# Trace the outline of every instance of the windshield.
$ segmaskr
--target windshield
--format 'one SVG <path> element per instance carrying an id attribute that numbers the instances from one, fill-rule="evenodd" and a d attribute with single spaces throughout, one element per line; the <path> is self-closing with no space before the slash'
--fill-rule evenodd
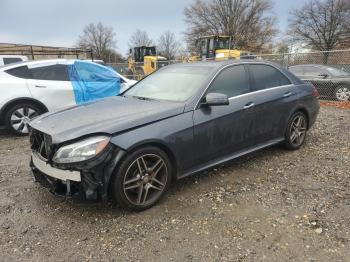
<path id="1" fill-rule="evenodd" d="M 217 42 L 217 47 L 215 48 L 220 49 L 229 49 L 229 39 L 227 38 L 219 38 Z"/>
<path id="2" fill-rule="evenodd" d="M 331 67 L 327 67 L 327 70 L 334 76 L 338 76 L 336 77 L 343 76 L 350 76 L 350 74 L 344 71 Z"/>
<path id="3" fill-rule="evenodd" d="M 135 85 L 123 94 L 125 96 L 130 96 L 140 98 L 159 100 L 164 100 L 178 102 L 183 102 L 195 95 L 206 82 L 211 75 L 212 67 L 201 67 L 188 66 L 184 67 L 173 67 L 165 68 L 147 77 Z"/>

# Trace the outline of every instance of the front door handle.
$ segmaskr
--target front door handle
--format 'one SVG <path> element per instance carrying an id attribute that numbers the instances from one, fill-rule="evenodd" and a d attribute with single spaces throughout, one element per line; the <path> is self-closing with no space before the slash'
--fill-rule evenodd
<path id="1" fill-rule="evenodd" d="M 288 91 L 289 92 L 284 93 L 283 97 L 288 97 L 292 95 L 292 92 Z"/>
<path id="2" fill-rule="evenodd" d="M 36 88 L 46 88 L 46 86 L 42 85 L 35 85 Z"/>
<path id="3" fill-rule="evenodd" d="M 252 108 L 255 104 L 252 102 L 250 102 L 246 104 L 243 108 L 243 109 L 247 109 Z"/>

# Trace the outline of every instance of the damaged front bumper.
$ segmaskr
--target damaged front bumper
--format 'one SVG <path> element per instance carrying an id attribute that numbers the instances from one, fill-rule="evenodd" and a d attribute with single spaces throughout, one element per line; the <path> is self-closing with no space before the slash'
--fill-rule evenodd
<path id="1" fill-rule="evenodd" d="M 75 196 L 81 199 L 88 200 L 107 200 L 108 198 L 109 186 L 112 175 L 118 163 L 125 153 L 126 152 L 113 146 L 111 146 L 98 156 L 90 160 L 79 163 L 63 164 L 59 165 L 54 163 L 50 163 L 44 159 L 36 152 L 32 152 L 32 157 L 30 163 L 31 170 L 35 180 L 37 182 L 46 188 L 51 192 L 63 196 Z"/>

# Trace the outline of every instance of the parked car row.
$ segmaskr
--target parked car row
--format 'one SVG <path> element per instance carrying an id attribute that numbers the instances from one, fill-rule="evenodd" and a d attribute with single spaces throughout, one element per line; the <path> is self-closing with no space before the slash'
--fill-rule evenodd
<path id="1" fill-rule="evenodd" d="M 57 59 L 53 60 L 34 61 L 11 64 L 0 68 L 0 123 L 5 125 L 8 129 L 18 134 L 28 134 L 28 124 L 31 119 L 45 112 L 52 112 L 98 99 L 117 95 L 133 85 L 136 81 L 128 79 L 117 73 L 112 69 L 92 62 L 80 60 Z"/>

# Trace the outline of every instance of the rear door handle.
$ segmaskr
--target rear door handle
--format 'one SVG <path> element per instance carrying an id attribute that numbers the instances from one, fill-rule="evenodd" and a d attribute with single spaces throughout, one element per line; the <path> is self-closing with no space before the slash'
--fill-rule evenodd
<path id="1" fill-rule="evenodd" d="M 35 87 L 40 88 L 46 88 L 46 86 L 42 85 L 35 85 Z"/>
<path id="2" fill-rule="evenodd" d="M 283 97 L 288 97 L 292 95 L 292 92 L 288 91 L 289 92 L 284 93 Z"/>
<path id="3" fill-rule="evenodd" d="M 247 109 L 252 108 L 255 104 L 252 102 L 250 102 L 246 104 L 243 108 L 243 109 Z"/>

